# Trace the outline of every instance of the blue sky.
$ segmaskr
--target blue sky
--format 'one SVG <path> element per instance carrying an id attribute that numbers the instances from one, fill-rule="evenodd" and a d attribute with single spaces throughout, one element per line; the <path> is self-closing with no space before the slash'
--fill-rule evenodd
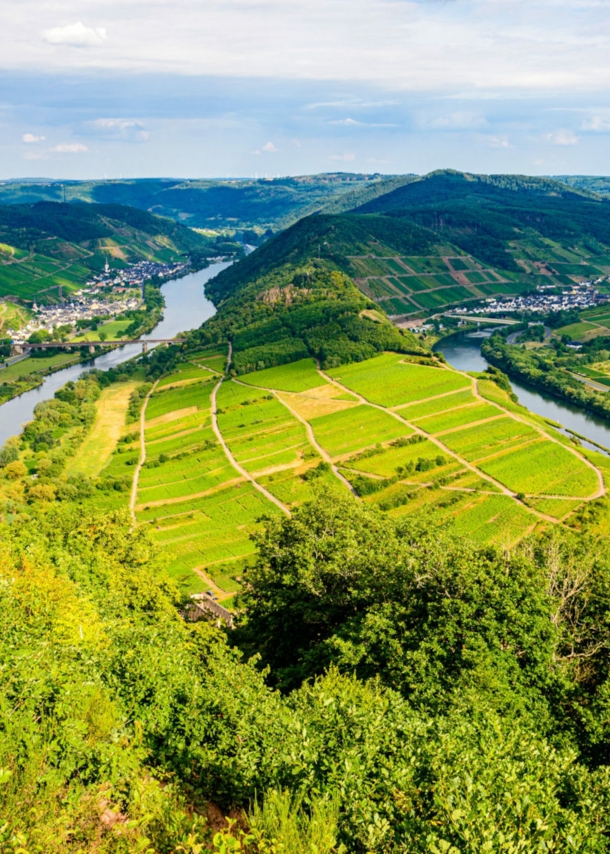
<path id="1" fill-rule="evenodd" d="M 486 172 L 607 174 L 610 132 L 609 0 L 426 0 L 115 0 L 3 0 L 0 11 L 3 46 L 0 56 L 0 178 L 36 176 L 79 178 L 166 176 L 198 177 L 302 174 L 321 171 L 422 172 L 444 167 Z"/>

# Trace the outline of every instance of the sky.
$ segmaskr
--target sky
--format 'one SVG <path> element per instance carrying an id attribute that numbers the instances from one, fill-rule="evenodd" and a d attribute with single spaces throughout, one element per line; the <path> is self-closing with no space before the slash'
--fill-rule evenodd
<path id="1" fill-rule="evenodd" d="M 150 177 L 253 177 L 340 171 L 420 174 L 439 168 L 535 174 L 607 174 L 610 133 L 610 0 L 108 0 L 1 0 L 0 15 L 0 179 L 39 177 L 83 179 Z"/>

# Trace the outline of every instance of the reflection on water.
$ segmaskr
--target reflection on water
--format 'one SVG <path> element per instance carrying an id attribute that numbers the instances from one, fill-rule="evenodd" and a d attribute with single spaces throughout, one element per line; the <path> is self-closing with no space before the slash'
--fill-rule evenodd
<path id="1" fill-rule="evenodd" d="M 178 279 L 168 281 L 161 288 L 166 302 L 163 319 L 150 333 L 142 336 L 142 340 L 149 338 L 171 338 L 182 332 L 195 328 L 214 315 L 216 310 L 213 303 L 204 296 L 204 284 L 231 263 L 224 262 L 211 265 L 205 269 Z M 142 352 L 141 344 L 129 344 L 100 356 L 85 366 L 78 364 L 49 375 L 40 386 L 0 406 L 0 445 L 12 435 L 18 434 L 24 424 L 32 419 L 36 404 L 53 397 L 54 393 L 68 381 L 77 379 L 87 367 L 94 367 L 104 370 L 117 366 Z"/>
<path id="2" fill-rule="evenodd" d="M 586 413 L 569 403 L 560 401 L 542 392 L 527 386 L 511 378 L 511 384 L 518 397 L 520 403 L 532 411 L 548 419 L 561 423 L 563 426 L 610 449 L 610 423 L 597 416 Z M 441 340 L 435 345 L 434 349 L 443 353 L 449 364 L 461 371 L 483 371 L 490 365 L 480 352 L 481 339 L 463 334 L 457 334 Z"/>

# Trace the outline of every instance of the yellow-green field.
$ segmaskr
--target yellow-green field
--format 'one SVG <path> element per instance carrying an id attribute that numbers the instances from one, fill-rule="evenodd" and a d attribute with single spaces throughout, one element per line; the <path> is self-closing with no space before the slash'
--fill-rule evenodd
<path id="1" fill-rule="evenodd" d="M 395 517 L 422 513 L 430 526 L 449 522 L 461 533 L 479 541 L 510 547 L 534 530 L 567 518 L 606 491 L 596 455 L 581 452 L 544 420 L 512 402 L 506 393 L 491 381 L 478 381 L 443 365 L 420 365 L 394 352 L 322 373 L 310 359 L 236 378 L 222 377 L 224 351 L 196 354 L 158 382 L 144 412 L 145 465 L 139 470 L 134 510 L 138 522 L 149 529 L 179 585 L 189 592 L 211 588 L 223 600 L 238 590 L 244 566 L 254 558 L 255 546 L 250 535 L 260 527 L 261 516 L 288 513 L 298 504 L 314 497 L 320 487 L 351 491 Z M 134 474 L 140 451 L 138 430 L 133 425 L 131 439 L 115 452 L 100 476 Z M 93 456 L 95 430 L 81 450 L 80 459 Z"/>
<path id="2" fill-rule="evenodd" d="M 97 477 L 111 458 L 123 431 L 131 394 L 138 385 L 137 380 L 114 384 L 103 390 L 96 405 L 97 415 L 93 426 L 75 455 L 70 461 L 67 470 L 68 474 L 85 474 L 91 477 Z"/>

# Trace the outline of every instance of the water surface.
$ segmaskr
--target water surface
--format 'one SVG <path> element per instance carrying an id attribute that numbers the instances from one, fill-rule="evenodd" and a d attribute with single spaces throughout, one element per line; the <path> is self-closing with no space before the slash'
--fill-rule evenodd
<path id="1" fill-rule="evenodd" d="M 510 382 L 521 404 L 530 410 L 548 419 L 559 422 L 562 426 L 610 449 L 610 423 L 600 417 L 590 414 L 571 404 L 560 400 L 511 378 Z M 480 352 L 481 336 L 473 337 L 467 333 L 454 335 L 441 340 L 435 345 L 434 349 L 443 353 L 449 364 L 461 371 L 483 371 L 490 365 Z"/>
<path id="2" fill-rule="evenodd" d="M 166 282 L 161 288 L 166 303 L 160 323 L 150 332 L 142 336 L 140 340 L 175 337 L 181 332 L 196 328 L 215 314 L 216 310 L 212 302 L 205 297 L 204 284 L 232 263 L 220 262 L 187 276 Z M 11 436 L 20 433 L 24 424 L 31 420 L 37 403 L 52 398 L 55 392 L 70 380 L 75 380 L 89 367 L 106 370 L 132 358 L 142 352 L 142 344 L 128 344 L 100 356 L 85 365 L 77 364 L 54 373 L 46 377 L 40 386 L 0 405 L 0 446 Z"/>

